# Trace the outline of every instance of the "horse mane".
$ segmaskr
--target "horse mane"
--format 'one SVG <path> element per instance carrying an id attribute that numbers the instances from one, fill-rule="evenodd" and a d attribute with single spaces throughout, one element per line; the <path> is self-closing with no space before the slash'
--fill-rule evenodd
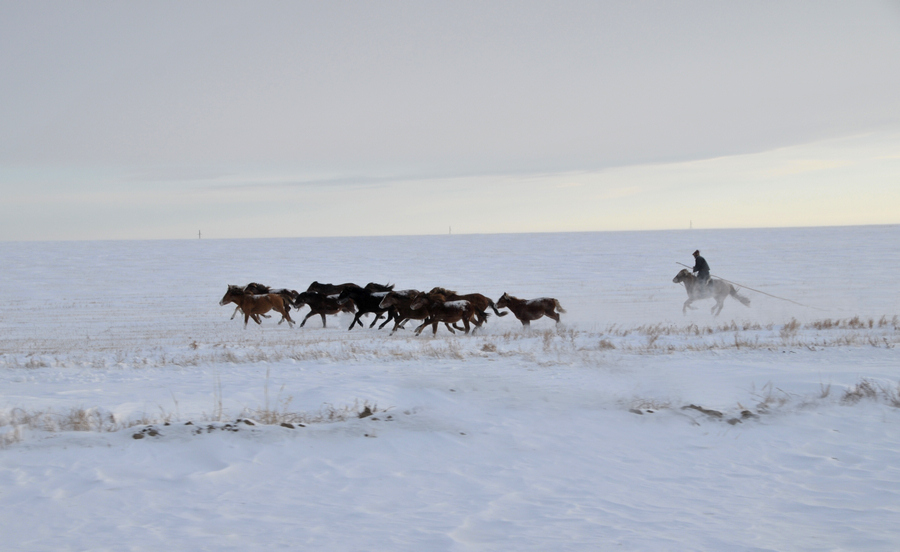
<path id="1" fill-rule="evenodd" d="M 453 296 L 459 294 L 455 291 L 451 290 L 441 287 L 435 287 L 429 291 L 429 295 L 434 294 L 438 294 L 446 296 Z"/>
<path id="2" fill-rule="evenodd" d="M 251 282 L 244 287 L 244 292 L 249 292 L 255 294 L 265 294 L 271 292 L 271 287 L 255 282 Z"/>
<path id="3" fill-rule="evenodd" d="M 383 292 L 388 292 L 393 290 L 394 284 L 389 283 L 385 285 L 374 283 L 376 282 L 371 282 L 366 285 L 364 289 L 368 291 Z"/>

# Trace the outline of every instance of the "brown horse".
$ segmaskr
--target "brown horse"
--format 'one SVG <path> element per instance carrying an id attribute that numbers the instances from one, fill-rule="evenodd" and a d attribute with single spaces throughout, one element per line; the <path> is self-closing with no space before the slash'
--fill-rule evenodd
<path id="1" fill-rule="evenodd" d="M 683 306 L 683 315 L 688 308 L 697 309 L 690 304 L 695 301 L 714 297 L 716 304 L 711 308 L 711 313 L 718 316 L 724 305 L 724 300 L 730 295 L 746 306 L 750 306 L 750 300 L 746 297 L 739 294 L 733 285 L 722 280 L 712 279 L 707 283 L 702 283 L 687 269 L 681 269 L 673 279 L 674 284 L 684 283 L 688 297 Z"/>
<path id="2" fill-rule="evenodd" d="M 392 334 L 398 329 L 403 329 L 406 321 L 411 320 L 426 320 L 430 315 L 430 309 L 426 306 L 415 309 L 412 308 L 413 303 L 424 294 L 417 290 L 412 289 L 400 291 L 390 291 L 382 300 L 379 307 L 393 309 L 395 323 L 391 333 Z M 451 333 L 455 333 L 454 328 L 449 323 L 445 323 L 446 327 Z M 457 326 L 456 329 L 461 331 L 464 329 Z"/>
<path id="3" fill-rule="evenodd" d="M 239 286 L 229 285 L 226 293 L 220 302 L 220 306 L 230 303 L 235 303 L 245 315 L 245 329 L 251 316 L 257 324 L 262 324 L 259 316 L 274 310 L 282 315 L 282 319 L 279 323 L 287 320 L 291 327 L 294 323 L 289 314 L 287 301 L 281 295 L 273 293 L 258 295 L 246 293 L 243 287 Z"/>
<path id="4" fill-rule="evenodd" d="M 287 303 L 286 309 L 289 313 L 290 310 L 290 306 L 296 298 L 298 292 L 294 290 L 283 289 L 273 289 L 269 286 L 254 282 L 251 282 L 242 288 L 245 294 L 256 295 L 260 295 L 274 293 L 282 296 Z M 241 309 L 238 305 L 231 317 L 232 321 Z M 270 316 L 263 314 L 262 317 L 266 318 L 270 318 Z"/>
<path id="5" fill-rule="evenodd" d="M 559 313 L 564 313 L 566 312 L 560 305 L 559 301 L 553 298 L 539 298 L 530 300 L 520 299 L 510 295 L 508 293 L 504 293 L 497 302 L 497 308 L 508 308 L 522 323 L 524 327 L 530 327 L 530 321 L 539 319 L 544 316 L 551 318 L 558 324 L 560 320 Z"/>
<path id="6" fill-rule="evenodd" d="M 399 291 L 391 291 L 386 294 L 379 304 L 379 308 L 389 309 L 393 309 L 394 315 L 393 319 L 395 323 L 390 333 L 392 334 L 399 328 L 403 328 L 403 323 L 410 319 L 419 320 L 423 320 L 429 316 L 426 309 L 412 310 L 411 305 L 421 294 L 419 290 L 410 289 Z"/>
<path id="7" fill-rule="evenodd" d="M 426 309 L 428 315 L 424 321 L 415 331 L 415 335 L 419 335 L 426 326 L 431 325 L 433 329 L 433 335 L 436 335 L 438 324 L 443 322 L 451 332 L 455 333 L 449 325 L 462 321 L 465 334 L 469 333 L 471 323 L 478 327 L 483 323 L 478 319 L 476 309 L 469 301 L 461 300 L 448 301 L 442 294 L 420 294 L 409 307 L 414 310 Z"/>

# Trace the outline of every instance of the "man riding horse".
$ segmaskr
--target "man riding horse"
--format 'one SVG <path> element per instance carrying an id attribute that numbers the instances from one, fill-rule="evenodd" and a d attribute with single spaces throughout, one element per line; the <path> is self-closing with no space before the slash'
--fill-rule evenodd
<path id="1" fill-rule="evenodd" d="M 695 250 L 693 253 L 695 260 L 695 264 L 691 272 L 696 273 L 698 280 L 702 283 L 709 284 L 710 280 L 710 268 L 706 260 L 701 256 L 699 250 Z"/>

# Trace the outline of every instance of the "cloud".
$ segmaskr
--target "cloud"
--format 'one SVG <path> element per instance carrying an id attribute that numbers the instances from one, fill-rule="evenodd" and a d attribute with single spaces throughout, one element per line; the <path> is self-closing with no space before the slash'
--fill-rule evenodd
<path id="1" fill-rule="evenodd" d="M 885 71 L 900 54 L 900 26 L 896 11 L 877 3 L 708 4 L 659 2 L 626 4 L 584 2 L 454 3 L 200 3 L 77 4 L 45 10 L 38 4 L 4 4 L 0 17 L 4 84 L 0 91 L 0 164 L 48 166 L 143 166 L 296 165 L 312 173 L 469 174 L 595 170 L 619 165 L 697 159 L 760 151 L 900 123 L 894 91 L 900 88 L 900 72 Z"/>

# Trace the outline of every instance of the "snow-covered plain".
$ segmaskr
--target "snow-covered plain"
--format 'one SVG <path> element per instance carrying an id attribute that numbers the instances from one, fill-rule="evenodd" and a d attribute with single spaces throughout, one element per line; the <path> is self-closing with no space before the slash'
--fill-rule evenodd
<path id="1" fill-rule="evenodd" d="M 900 320 L 900 226 L 842 228 L 309 239 L 0 243 L 0 513 L 0 550 L 678 550 L 900 550 Z M 491 318 L 485 327 L 469 336 L 366 329 L 347 330 L 351 317 L 311 318 L 303 329 L 276 325 L 277 316 L 247 328 L 218 302 L 228 284 L 260 283 L 303 290 L 312 282 L 396 283 L 397 289 L 443 287 L 491 296 L 556 297 L 567 311 L 558 326 L 543 318 L 525 332 L 513 316 Z M 720 317 L 710 316 L 711 300 L 682 316 L 685 289 L 671 280 L 696 247 L 702 250 L 714 274 L 804 306 L 748 290 L 749 309 L 729 298 Z"/>

